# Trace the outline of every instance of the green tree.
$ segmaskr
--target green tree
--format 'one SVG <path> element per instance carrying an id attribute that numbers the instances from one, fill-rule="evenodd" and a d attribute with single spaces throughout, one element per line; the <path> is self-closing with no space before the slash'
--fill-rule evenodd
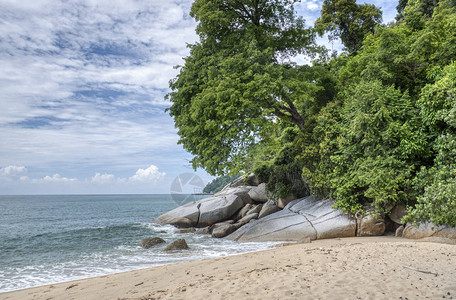
<path id="1" fill-rule="evenodd" d="M 392 86 L 385 86 L 379 81 L 363 81 L 344 92 L 345 103 L 342 109 L 342 119 L 337 150 L 331 158 L 335 166 L 334 170 L 330 176 L 333 190 L 333 196 L 337 201 L 337 206 L 352 212 L 362 209 L 365 204 L 373 205 L 378 211 L 382 211 L 388 206 L 407 199 L 408 190 L 411 185 L 410 180 L 415 168 L 411 160 L 415 152 L 415 148 L 420 146 L 420 138 L 416 131 L 417 122 L 413 119 L 417 114 L 407 93 L 403 93 Z"/>
<path id="2" fill-rule="evenodd" d="M 409 215 L 406 221 L 421 221 L 430 220 L 438 225 L 448 224 L 456 227 L 456 63 L 452 63 L 444 68 L 437 67 L 430 73 L 430 77 L 434 79 L 434 83 L 426 85 L 422 92 L 419 102 L 420 112 L 424 124 L 428 127 L 432 137 L 434 137 L 433 143 L 436 153 L 434 164 L 431 168 L 423 168 L 419 178 L 417 178 L 416 183 L 419 187 L 424 187 L 424 193 L 418 197 L 418 202 L 416 206 L 409 209 Z"/>
<path id="3" fill-rule="evenodd" d="M 382 19 L 382 14 L 381 10 L 371 4 L 356 4 L 356 0 L 325 0 L 322 7 L 321 16 L 315 23 L 315 27 L 321 37 L 325 32 L 329 32 L 329 39 L 340 38 L 346 49 L 349 53 L 354 54 L 361 49 L 364 37 L 369 33 L 374 33 L 376 25 L 380 24 Z"/>
<path id="4" fill-rule="evenodd" d="M 245 167 L 245 158 L 249 150 L 257 143 L 269 135 L 271 128 L 275 127 L 278 119 L 304 130 L 306 121 L 304 117 L 307 103 L 314 101 L 314 97 L 320 88 L 301 68 L 287 62 L 290 56 L 298 53 L 313 54 L 319 50 L 314 44 L 315 36 L 313 30 L 306 28 L 303 20 L 295 15 L 292 5 L 297 1 L 235 0 L 224 1 L 216 0 L 196 0 L 192 6 L 191 15 L 198 21 L 197 32 L 201 40 L 190 47 L 190 53 L 176 78 L 170 82 L 171 93 L 167 95 L 172 104 L 169 111 L 175 122 L 180 138 L 179 143 L 194 156 L 192 163 L 194 168 L 203 167 L 211 174 L 223 174 L 229 171 L 237 172 Z"/>

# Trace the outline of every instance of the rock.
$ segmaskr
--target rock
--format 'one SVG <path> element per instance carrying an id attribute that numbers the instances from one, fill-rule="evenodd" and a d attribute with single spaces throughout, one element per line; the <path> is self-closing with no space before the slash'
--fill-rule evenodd
<path id="1" fill-rule="evenodd" d="M 227 185 L 232 188 L 234 187 L 237 187 L 245 185 L 246 178 L 243 176 L 241 176 L 229 184 Z"/>
<path id="2" fill-rule="evenodd" d="M 216 198 L 209 201 L 202 201 L 200 208 L 200 215 L 198 223 L 198 226 L 201 227 L 209 226 L 220 221 L 225 220 L 232 216 L 237 211 L 245 205 L 241 197 L 235 194 L 229 194 L 229 195 Z"/>
<path id="3" fill-rule="evenodd" d="M 390 219 L 394 222 L 402 225 L 403 223 L 401 220 L 403 217 L 407 215 L 407 211 L 405 206 L 403 205 L 397 205 L 391 210 L 391 214 L 389 216 Z"/>
<path id="4" fill-rule="evenodd" d="M 280 208 L 276 205 L 274 204 L 272 200 L 267 201 L 262 207 L 261 211 L 259 213 L 258 219 L 260 219 L 268 215 L 276 212 L 280 210 Z"/>
<path id="5" fill-rule="evenodd" d="M 268 201 L 266 189 L 266 184 L 264 183 L 259 184 L 259 185 L 252 188 L 251 189 L 248 194 L 252 200 L 264 203 Z"/>
<path id="6" fill-rule="evenodd" d="M 245 214 L 248 215 L 254 213 L 259 213 L 261 210 L 263 205 L 261 204 L 257 204 L 259 205 L 255 205 Z"/>
<path id="7" fill-rule="evenodd" d="M 251 173 L 247 176 L 246 181 L 247 185 L 254 186 L 258 186 L 260 183 L 258 179 L 254 173 Z"/>
<path id="8" fill-rule="evenodd" d="M 318 201 L 314 196 L 304 198 L 295 200 L 291 202 L 282 210 L 253 221 L 243 226 L 225 238 L 242 242 L 259 241 L 299 241 L 307 238 L 311 240 L 328 238 L 345 237 L 351 237 L 355 236 L 356 228 L 356 221 L 352 219 L 341 210 L 335 210 L 332 208 L 333 202 L 329 200 Z"/>
<path id="9" fill-rule="evenodd" d="M 239 187 L 237 188 L 230 188 L 211 197 L 205 198 L 195 202 L 186 204 L 162 215 L 155 219 L 154 222 L 164 224 L 170 224 L 180 228 L 197 227 L 205 227 L 230 218 L 233 214 L 250 201 L 250 197 L 248 195 L 250 188 L 246 187 Z"/>
<path id="10" fill-rule="evenodd" d="M 167 246 L 164 250 L 164 251 L 181 250 L 185 249 L 189 249 L 189 248 L 185 240 L 186 239 L 179 239 L 177 240 L 176 240 Z"/>
<path id="11" fill-rule="evenodd" d="M 142 240 L 141 239 L 140 246 L 146 249 L 148 249 L 156 245 L 163 243 L 166 241 L 159 237 L 154 237 L 152 238 L 146 238 Z"/>
<path id="12" fill-rule="evenodd" d="M 375 216 L 368 212 L 369 213 L 365 216 L 357 220 L 357 236 L 379 236 L 384 234 L 385 232 L 386 227 L 384 219 L 380 216 Z"/>
<path id="13" fill-rule="evenodd" d="M 238 220 L 242 218 L 247 215 L 247 213 L 255 206 L 251 204 L 246 204 L 235 216 L 233 219 L 236 220 Z"/>
<path id="14" fill-rule="evenodd" d="M 257 219 L 258 217 L 258 213 L 251 213 L 249 214 L 248 214 L 244 217 L 238 221 L 238 223 L 243 225 L 249 222 L 254 219 Z"/>
<path id="15" fill-rule="evenodd" d="M 232 233 L 237 230 L 240 226 L 240 224 L 223 224 L 225 225 L 218 226 L 214 228 L 212 232 L 212 236 L 216 238 L 221 238 L 226 236 Z"/>
<path id="16" fill-rule="evenodd" d="M 211 234 L 209 225 L 208 227 L 201 228 L 197 228 L 195 232 L 195 234 Z"/>
<path id="17" fill-rule="evenodd" d="M 403 226 L 405 225 L 402 225 L 398 227 L 395 232 L 395 236 L 398 237 L 402 237 L 403 232 L 405 227 Z"/>
<path id="18" fill-rule="evenodd" d="M 180 228 L 196 227 L 198 222 L 199 216 L 199 211 L 197 203 L 188 203 L 164 214 L 155 219 L 154 222 L 162 224 L 170 224 Z"/>
<path id="19" fill-rule="evenodd" d="M 402 233 L 402 237 L 412 239 L 419 239 L 423 238 L 434 237 L 450 239 L 456 239 L 456 227 L 452 227 L 445 225 L 441 226 L 437 226 L 431 222 L 425 222 L 417 226 L 413 224 L 407 224 Z"/>
<path id="20" fill-rule="evenodd" d="M 294 200 L 296 200 L 296 196 L 292 195 L 290 195 L 283 199 L 279 197 L 279 198 L 277 202 L 277 206 L 280 208 L 284 208 L 287 204 Z"/>
<path id="21" fill-rule="evenodd" d="M 191 228 L 181 229 L 176 232 L 178 233 L 195 233 L 196 231 L 197 230 L 193 227 L 189 227 Z"/>

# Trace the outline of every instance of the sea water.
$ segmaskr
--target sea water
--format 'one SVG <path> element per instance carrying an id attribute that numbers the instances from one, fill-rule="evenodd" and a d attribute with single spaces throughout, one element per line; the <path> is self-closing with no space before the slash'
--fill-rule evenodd
<path id="1" fill-rule="evenodd" d="M 109 274 L 160 265 L 207 258 L 224 256 L 267 249 L 272 247 L 274 243 L 238 243 L 221 239 L 214 239 L 208 235 L 186 234 L 177 233 L 177 229 L 171 226 L 155 224 L 150 222 L 156 217 L 176 207 L 171 195 L 48 195 L 46 196 L 0 196 L 0 292 Z M 186 251 L 164 252 L 161 245 L 154 248 L 144 249 L 138 245 L 142 238 L 161 236 L 167 243 L 179 238 L 185 238 L 190 248 Z"/>

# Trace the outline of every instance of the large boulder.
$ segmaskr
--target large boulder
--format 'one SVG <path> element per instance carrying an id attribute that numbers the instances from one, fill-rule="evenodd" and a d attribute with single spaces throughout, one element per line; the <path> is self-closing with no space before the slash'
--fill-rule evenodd
<path id="1" fill-rule="evenodd" d="M 425 222 L 417 226 L 413 224 L 407 224 L 402 233 L 402 237 L 412 239 L 419 239 L 423 238 L 434 237 L 452 239 L 456 239 L 456 227 L 452 227 L 444 225 L 442 226 L 437 226 L 430 222 Z"/>
<path id="2" fill-rule="evenodd" d="M 180 239 L 176 240 L 167 246 L 164 250 L 165 251 L 180 250 L 189 249 L 189 248 L 185 240 L 186 239 Z"/>
<path id="3" fill-rule="evenodd" d="M 280 209 L 277 205 L 276 206 L 272 200 L 267 201 L 262 207 L 260 212 L 259 213 L 258 219 L 262 218 L 266 216 L 276 212 L 280 210 Z"/>
<path id="4" fill-rule="evenodd" d="M 170 224 L 180 228 L 196 227 L 198 222 L 200 211 L 199 213 L 199 208 L 200 204 L 192 202 L 179 207 L 164 214 L 160 216 L 153 221 L 154 222 L 162 224 Z"/>
<path id="5" fill-rule="evenodd" d="M 209 226 L 213 224 L 227 219 L 234 215 L 239 209 L 245 205 L 244 200 L 238 195 L 234 194 L 230 194 L 225 196 L 211 198 L 209 201 L 203 201 L 207 199 L 203 199 L 201 203 L 200 209 L 200 214 L 197 226 L 202 227 Z"/>
<path id="6" fill-rule="evenodd" d="M 218 226 L 215 226 L 212 231 L 212 236 L 216 238 L 221 238 L 226 236 L 232 233 L 238 229 L 241 225 L 242 224 L 233 224 L 225 223 Z"/>
<path id="7" fill-rule="evenodd" d="M 235 232 L 226 238 L 243 242 L 258 241 L 299 241 L 308 238 L 312 240 L 318 239 L 355 236 L 356 230 L 356 221 L 345 214 L 340 210 L 335 210 L 332 208 L 333 202 L 329 200 L 318 201 L 314 196 L 304 198 L 295 200 L 291 202 L 282 210 L 271 214 L 258 220 L 252 221 L 239 229 Z"/>
<path id="8" fill-rule="evenodd" d="M 142 240 L 141 239 L 140 246 L 146 249 L 148 249 L 159 244 L 164 243 L 166 241 L 159 237 L 154 237 L 152 238 L 146 238 Z"/>
<path id="9" fill-rule="evenodd" d="M 202 199 L 196 202 L 188 203 L 162 215 L 155 219 L 154 222 L 164 224 L 170 224 L 180 228 L 197 227 L 206 227 L 229 218 L 241 208 L 251 201 L 248 195 L 250 188 L 248 187 L 239 187 L 235 188 L 230 188 L 211 197 Z"/>
<path id="10" fill-rule="evenodd" d="M 264 183 L 262 183 L 257 186 L 253 187 L 248 193 L 251 199 L 255 201 L 264 203 L 268 201 L 266 189 L 266 184 Z"/>

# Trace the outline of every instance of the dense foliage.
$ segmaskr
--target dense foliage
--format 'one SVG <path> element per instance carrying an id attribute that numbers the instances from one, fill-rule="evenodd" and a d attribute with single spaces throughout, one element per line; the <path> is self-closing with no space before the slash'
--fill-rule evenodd
<path id="1" fill-rule="evenodd" d="M 420 0 L 398 1 L 396 23 L 380 25 L 381 11 L 373 5 L 358 4 L 353 0 L 325 0 L 320 17 L 313 28 L 307 28 L 293 10 L 294 1 L 240 0 L 195 0 L 191 13 L 199 22 L 197 30 L 201 41 L 190 46 L 191 52 L 177 78 L 171 81 L 170 112 L 179 131 L 180 143 L 194 155 L 193 166 L 205 168 L 211 174 L 221 174 L 254 171 L 261 180 L 267 183 L 273 197 L 302 196 L 310 193 L 333 198 L 337 207 L 353 213 L 363 210 L 368 206 L 385 213 L 398 202 L 408 206 L 408 221 L 430 220 L 437 224 L 456 225 L 456 62 L 456 0 Z M 314 43 L 315 33 L 329 32 L 331 38 L 340 37 L 347 52 L 330 58 Z M 290 58 L 299 52 L 315 58 L 311 66 L 299 66 L 290 62 Z"/>

